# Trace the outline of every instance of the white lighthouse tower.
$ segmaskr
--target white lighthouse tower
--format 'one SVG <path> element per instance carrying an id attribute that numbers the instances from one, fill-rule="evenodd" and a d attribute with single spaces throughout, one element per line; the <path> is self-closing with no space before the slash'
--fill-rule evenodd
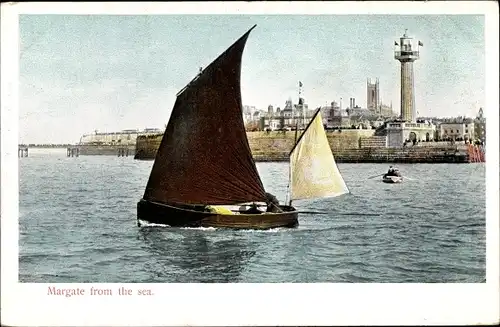
<path id="1" fill-rule="evenodd" d="M 419 59 L 419 49 L 422 44 L 419 40 L 416 45 L 412 38 L 407 35 L 407 29 L 400 39 L 399 45 L 396 41 L 395 43 L 396 47 L 394 55 L 395 59 L 401 62 L 401 91 L 400 95 L 401 99 L 401 120 L 408 122 L 415 122 L 417 115 L 415 103 L 414 86 L 414 77 L 413 62 Z"/>

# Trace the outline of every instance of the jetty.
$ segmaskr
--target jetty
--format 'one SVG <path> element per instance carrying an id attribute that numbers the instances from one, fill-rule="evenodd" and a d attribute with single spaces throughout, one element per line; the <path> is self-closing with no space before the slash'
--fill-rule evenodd
<path id="1" fill-rule="evenodd" d="M 89 156 L 102 155 L 106 156 L 110 156 L 127 157 L 135 154 L 135 144 L 128 144 L 124 145 L 114 144 L 79 144 L 80 155 Z"/>
<path id="2" fill-rule="evenodd" d="M 75 146 L 72 146 L 67 148 L 67 157 L 78 157 L 79 155 L 79 147 Z"/>
<path id="3" fill-rule="evenodd" d="M 118 157 L 128 157 L 129 155 L 129 148 L 127 147 L 119 147 L 118 150 Z"/>
<path id="4" fill-rule="evenodd" d="M 28 151 L 29 148 L 28 147 L 23 145 L 19 145 L 18 148 L 18 157 L 20 158 L 24 157 L 28 157 L 29 152 Z"/>

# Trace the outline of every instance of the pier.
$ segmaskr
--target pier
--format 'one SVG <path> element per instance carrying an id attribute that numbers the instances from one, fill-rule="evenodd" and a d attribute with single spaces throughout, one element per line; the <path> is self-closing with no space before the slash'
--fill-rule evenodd
<path id="1" fill-rule="evenodd" d="M 18 157 L 28 157 L 28 147 L 24 146 L 19 146 L 18 149 Z"/>
<path id="2" fill-rule="evenodd" d="M 97 155 L 125 157 L 129 156 L 133 156 L 135 152 L 135 145 L 125 145 L 103 144 L 79 144 L 80 155 L 85 156 L 92 156 Z"/>
<path id="3" fill-rule="evenodd" d="M 79 152 L 80 152 L 78 147 L 68 147 L 67 150 L 67 157 L 77 157 L 79 156 Z"/>
<path id="4" fill-rule="evenodd" d="M 129 153 L 129 148 L 127 147 L 121 147 L 119 148 L 118 149 L 118 157 L 128 157 Z"/>

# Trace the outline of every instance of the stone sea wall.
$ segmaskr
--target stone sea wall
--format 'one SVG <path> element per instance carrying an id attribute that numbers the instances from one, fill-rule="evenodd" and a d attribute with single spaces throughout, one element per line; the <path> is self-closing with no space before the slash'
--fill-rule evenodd
<path id="1" fill-rule="evenodd" d="M 375 130 L 368 130 L 351 129 L 351 130 L 327 131 L 327 137 L 337 162 L 356 163 L 383 163 L 387 162 L 402 163 L 457 163 L 470 161 L 465 147 L 455 146 L 419 146 L 404 148 L 385 148 L 386 137 L 374 136 Z M 295 138 L 295 131 L 285 132 L 248 132 L 247 136 L 255 161 L 289 161 L 288 155 L 292 148 Z M 162 138 L 162 134 L 154 136 L 137 137 L 135 160 L 153 160 Z M 297 136 L 301 137 L 299 132 Z"/>
<path id="2" fill-rule="evenodd" d="M 247 132 L 247 136 L 251 150 L 255 157 L 264 157 L 268 154 L 272 157 L 274 152 L 284 153 L 288 154 L 291 150 L 295 141 L 295 131 L 277 132 L 262 132 Z M 368 138 L 374 135 L 375 130 L 365 130 L 351 129 L 349 130 L 327 132 L 327 136 L 332 149 L 342 149 L 359 148 L 361 138 Z M 135 158 L 142 160 L 150 160 L 155 158 L 156 152 L 161 142 L 162 134 L 152 136 L 138 136 L 136 143 L 136 153 Z M 297 134 L 297 138 L 300 137 L 300 130 Z"/>
<path id="3" fill-rule="evenodd" d="M 465 163 L 469 162 L 468 154 L 462 150 L 454 148 L 436 148 L 416 147 L 411 149 L 393 148 L 372 148 L 338 149 L 333 151 L 336 162 L 341 163 Z M 284 152 L 271 152 L 264 154 L 259 154 L 254 156 L 255 161 L 289 161 L 288 153 Z"/>

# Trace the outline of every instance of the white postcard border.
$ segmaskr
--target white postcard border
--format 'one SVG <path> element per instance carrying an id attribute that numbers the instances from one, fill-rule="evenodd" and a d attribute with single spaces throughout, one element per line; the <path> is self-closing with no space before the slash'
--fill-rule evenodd
<path id="1" fill-rule="evenodd" d="M 495 2 L 386 2 L 228 3 L 21 3 L 2 3 L 1 30 L 1 75 L 1 234 L 2 324 L 28 326 L 148 325 L 276 325 L 419 324 L 473 324 L 498 322 L 499 316 L 499 218 L 498 201 L 499 196 L 498 135 L 498 33 L 498 7 Z M 199 13 L 274 14 L 357 14 L 484 14 L 486 30 L 486 58 L 488 67 L 486 75 L 487 152 L 486 157 L 487 201 L 487 282 L 483 284 L 254 284 L 43 284 L 18 283 L 18 214 L 19 210 L 17 145 L 19 118 L 18 114 L 19 40 L 18 14 L 66 13 L 79 14 L 146 14 Z M 117 296 L 109 297 L 104 296 L 66 297 L 47 296 L 48 286 L 63 288 L 111 288 L 115 290 L 121 286 L 136 290 L 144 288 L 152 289 L 154 296 L 129 298 Z"/>

